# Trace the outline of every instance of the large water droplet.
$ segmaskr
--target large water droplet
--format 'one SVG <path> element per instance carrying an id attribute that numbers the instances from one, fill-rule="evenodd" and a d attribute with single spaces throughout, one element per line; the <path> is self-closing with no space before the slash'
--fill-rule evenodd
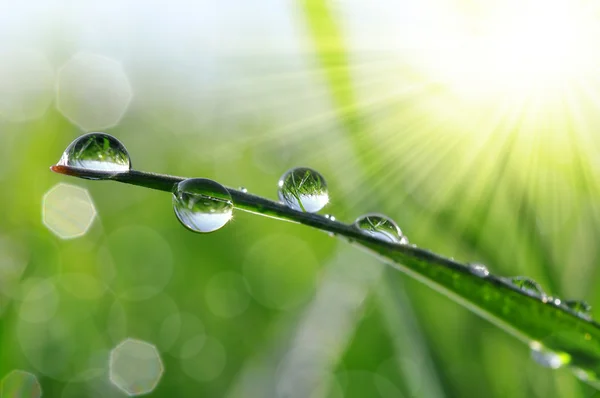
<path id="1" fill-rule="evenodd" d="M 489 272 L 486 266 L 482 264 L 478 263 L 472 263 L 468 265 L 468 266 L 471 273 L 479 277 L 486 278 L 489 274 Z"/>
<path id="2" fill-rule="evenodd" d="M 207 233 L 217 230 L 224 226 L 231 219 L 233 210 L 233 204 L 231 196 L 227 189 L 220 184 L 209 179 L 199 178 L 185 179 L 177 185 L 173 194 L 173 205 L 175 213 L 182 224 L 191 230 L 196 232 Z"/>
<path id="3" fill-rule="evenodd" d="M 586 301 L 580 300 L 566 300 L 565 299 L 564 304 L 572 310 L 576 312 L 580 315 L 589 318 L 591 315 L 591 305 L 589 305 Z"/>
<path id="4" fill-rule="evenodd" d="M 370 213 L 360 217 L 354 222 L 354 226 L 359 229 L 364 233 L 368 235 L 387 242 L 394 243 L 402 243 L 403 234 L 397 224 L 391 219 L 385 215 L 374 213 Z"/>
<path id="5" fill-rule="evenodd" d="M 58 163 L 60 165 L 99 171 L 118 172 L 124 172 L 130 170 L 131 166 L 129 155 L 124 145 L 114 137 L 105 133 L 95 132 L 81 136 L 75 140 L 67 147 Z"/>
<path id="6" fill-rule="evenodd" d="M 280 179 L 278 184 L 279 188 L 278 194 L 280 200 L 288 206 L 295 210 L 313 213 L 319 211 L 328 203 L 329 199 L 327 187 L 324 177 L 316 171 L 312 169 L 304 167 L 299 167 L 287 171 Z"/>
<path id="7" fill-rule="evenodd" d="M 531 357 L 534 361 L 543 366 L 549 368 L 553 369 L 557 369 L 569 363 L 570 359 L 569 355 L 565 353 L 558 353 L 550 350 L 543 346 L 539 342 L 535 342 L 530 343 L 531 353 Z"/>
<path id="8" fill-rule="evenodd" d="M 533 280 L 526 277 L 518 276 L 510 278 L 511 283 L 522 290 L 526 291 L 530 293 L 544 297 L 546 297 L 546 295 L 539 284 Z"/>

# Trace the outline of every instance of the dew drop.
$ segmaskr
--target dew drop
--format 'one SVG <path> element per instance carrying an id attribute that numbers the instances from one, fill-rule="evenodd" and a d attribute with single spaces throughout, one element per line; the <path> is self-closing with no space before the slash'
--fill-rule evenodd
<path id="1" fill-rule="evenodd" d="M 392 243 L 402 243 L 403 234 L 397 224 L 391 219 L 385 215 L 374 213 L 370 213 L 360 217 L 355 221 L 353 225 L 367 235 L 368 235 L 381 240 Z"/>
<path id="2" fill-rule="evenodd" d="M 336 221 L 336 217 L 330 214 L 325 214 L 324 217 L 325 218 L 328 220 L 332 221 Z M 334 237 L 336 234 L 333 232 L 326 232 L 330 237 Z"/>
<path id="3" fill-rule="evenodd" d="M 586 301 L 580 300 L 565 300 L 564 303 L 567 307 L 576 312 L 580 315 L 587 317 L 589 317 L 591 312 L 591 307 Z"/>
<path id="4" fill-rule="evenodd" d="M 570 359 L 569 355 L 565 353 L 558 353 L 550 350 L 543 346 L 539 342 L 535 342 L 530 343 L 531 353 L 531 358 L 536 362 L 542 366 L 548 368 L 553 369 L 557 369 L 569 363 Z"/>
<path id="5" fill-rule="evenodd" d="M 67 147 L 58 163 L 60 165 L 99 171 L 118 172 L 125 172 L 131 169 L 131 164 L 129 155 L 124 145 L 113 136 L 99 132 L 95 132 L 81 136 L 75 140 Z"/>
<path id="6" fill-rule="evenodd" d="M 299 167 L 287 171 L 280 179 L 278 184 L 279 188 L 278 194 L 281 201 L 288 206 L 295 210 L 313 213 L 319 211 L 328 203 L 329 199 L 327 187 L 324 177 L 316 171 L 312 169 L 304 167 Z"/>
<path id="7" fill-rule="evenodd" d="M 214 231 L 219 229 L 228 223 L 232 216 L 233 208 L 233 204 L 231 196 L 226 188 L 213 180 L 201 178 L 193 178 L 182 181 L 177 185 L 173 194 L 173 205 L 175 213 L 181 223 L 189 229 L 196 232 L 206 233 Z"/>
<path id="8" fill-rule="evenodd" d="M 246 188 L 242 186 L 240 186 L 239 189 L 242 193 L 246 193 L 248 192 L 247 188 Z"/>
<path id="9" fill-rule="evenodd" d="M 484 278 L 488 276 L 489 272 L 486 266 L 482 264 L 478 263 L 473 263 L 468 265 L 469 269 L 470 272 L 475 275 L 479 277 Z"/>
<path id="10" fill-rule="evenodd" d="M 600 381 L 597 376 L 596 373 L 590 370 L 577 367 L 573 367 L 572 370 L 576 377 L 580 380 L 586 382 L 591 385 L 595 387 L 596 389 L 600 389 Z"/>
<path id="11" fill-rule="evenodd" d="M 521 289 L 530 293 L 542 296 L 545 299 L 546 295 L 539 284 L 533 280 L 526 277 L 518 276 L 516 277 L 510 278 L 511 283 L 515 286 Z"/>

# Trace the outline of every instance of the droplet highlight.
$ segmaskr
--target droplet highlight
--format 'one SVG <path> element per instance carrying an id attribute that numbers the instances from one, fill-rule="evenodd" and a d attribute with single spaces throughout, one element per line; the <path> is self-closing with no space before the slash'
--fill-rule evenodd
<path id="1" fill-rule="evenodd" d="M 375 213 L 370 213 L 360 217 L 355 221 L 353 225 L 365 234 L 384 241 L 392 243 L 402 243 L 403 234 L 397 224 L 390 218 L 384 215 Z"/>
<path id="2" fill-rule="evenodd" d="M 336 217 L 331 214 L 325 214 L 324 217 L 325 218 L 330 221 L 336 221 Z M 330 237 L 334 237 L 336 233 L 328 231 L 326 232 Z"/>
<path id="3" fill-rule="evenodd" d="M 131 163 L 129 155 L 125 147 L 119 140 L 112 136 L 101 132 L 95 132 L 81 136 L 75 140 L 67 147 L 58 163 L 60 165 L 91 170 L 113 172 L 125 172 L 131 169 Z"/>
<path id="4" fill-rule="evenodd" d="M 285 204 L 294 210 L 313 213 L 322 209 L 329 201 L 327 185 L 323 176 L 315 170 L 304 167 L 299 167 L 287 171 L 280 179 L 278 184 L 279 188 L 278 195 L 280 200 Z"/>
<path id="5" fill-rule="evenodd" d="M 173 194 L 173 205 L 176 216 L 183 225 L 194 232 L 207 233 L 212 232 L 221 228 L 228 223 L 232 217 L 233 209 L 233 202 L 230 193 L 224 186 L 210 179 L 198 178 L 184 180 L 177 185 Z"/>
<path id="6" fill-rule="evenodd" d="M 247 193 L 248 191 L 246 187 L 240 186 L 239 188 L 239 192 L 240 191 L 243 193 Z"/>
<path id="7" fill-rule="evenodd" d="M 568 364 L 570 361 L 570 356 L 565 353 L 558 353 L 548 349 L 540 344 L 538 341 L 530 343 L 531 354 L 531 358 L 536 362 L 542 366 L 548 368 L 553 369 L 557 369 Z"/>
<path id="8" fill-rule="evenodd" d="M 478 263 L 472 263 L 468 265 L 468 267 L 470 272 L 475 275 L 482 278 L 489 276 L 489 271 L 485 265 Z"/>

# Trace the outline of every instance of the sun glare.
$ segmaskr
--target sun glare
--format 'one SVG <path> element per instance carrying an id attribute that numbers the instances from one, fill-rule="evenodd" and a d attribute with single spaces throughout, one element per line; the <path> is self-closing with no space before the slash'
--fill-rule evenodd
<path id="1" fill-rule="evenodd" d="M 517 95 L 529 95 L 533 90 L 547 92 L 562 88 L 565 84 L 590 77 L 596 70 L 600 60 L 597 49 L 600 39 L 598 26 L 600 21 L 593 10 L 574 0 L 526 1 L 515 2 L 507 1 L 475 15 L 456 16 L 455 23 L 442 25 L 436 33 L 429 32 L 431 46 L 423 53 L 427 69 L 431 70 L 450 88 L 466 94 L 495 94 L 501 92 Z"/>

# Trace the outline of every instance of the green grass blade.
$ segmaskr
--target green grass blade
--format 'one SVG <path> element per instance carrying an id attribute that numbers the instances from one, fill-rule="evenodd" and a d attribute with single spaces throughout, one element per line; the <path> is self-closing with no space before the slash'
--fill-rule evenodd
<path id="1" fill-rule="evenodd" d="M 509 280 L 493 275 L 482 277 L 473 274 L 468 266 L 423 249 L 411 246 L 385 242 L 364 234 L 351 225 L 329 219 L 323 216 L 294 210 L 280 203 L 233 189 L 228 188 L 237 209 L 299 223 L 329 232 L 377 255 L 388 264 L 426 284 L 519 338 L 524 342 L 541 344 L 546 348 L 569 358 L 569 364 L 579 376 L 599 388 L 597 381 L 600 374 L 600 324 L 577 313 L 559 301 L 545 298 L 512 285 Z M 53 166 L 52 170 L 63 174 L 90 179 L 118 181 L 170 192 L 175 184 L 185 178 L 133 171 L 115 174 L 106 172 L 77 169 L 66 166 Z"/>

